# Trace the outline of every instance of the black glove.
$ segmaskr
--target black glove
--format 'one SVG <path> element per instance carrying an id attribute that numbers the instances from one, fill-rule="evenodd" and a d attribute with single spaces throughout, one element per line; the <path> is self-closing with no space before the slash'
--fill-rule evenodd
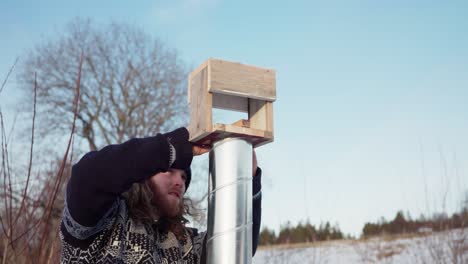
<path id="1" fill-rule="evenodd" d="M 180 169 L 184 170 L 190 167 L 193 158 L 193 154 L 192 145 L 189 141 L 189 134 L 188 130 L 184 127 L 175 130 L 171 132 L 164 134 L 168 141 L 170 145 L 171 151 L 171 160 L 172 164 L 170 164 L 170 168 Z"/>

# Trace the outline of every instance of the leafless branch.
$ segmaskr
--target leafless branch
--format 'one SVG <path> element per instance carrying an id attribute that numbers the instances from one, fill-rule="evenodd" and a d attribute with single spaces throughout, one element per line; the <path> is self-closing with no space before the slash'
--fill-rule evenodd
<path id="1" fill-rule="evenodd" d="M 19 58 L 18 56 L 15 61 L 9 70 L 6 77 L 3 82 L 1 86 L 0 87 L 0 95 L 3 90 L 9 77 L 13 71 L 18 62 Z"/>
<path id="2" fill-rule="evenodd" d="M 40 135 L 50 132 L 50 128 L 57 128 L 56 132 L 69 131 L 70 127 L 62 121 L 65 116 L 71 120 L 74 114 L 71 103 L 73 96 L 73 79 L 75 75 L 71 66 L 74 54 L 81 49 L 86 55 L 83 63 L 80 98 L 76 126 L 76 135 L 88 143 L 90 149 L 94 150 L 108 144 L 120 143 L 130 138 L 148 136 L 185 124 L 184 116 L 188 109 L 185 102 L 186 89 L 185 84 L 187 70 L 174 51 L 168 49 L 159 41 L 154 39 L 137 28 L 120 24 L 112 24 L 106 28 L 100 29 L 93 26 L 90 21 L 77 20 L 69 26 L 68 32 L 56 41 L 38 46 L 27 60 L 19 78 L 25 88 L 32 81 L 29 73 L 33 70 L 38 71 L 38 109 L 49 114 L 42 116 L 37 128 Z"/>

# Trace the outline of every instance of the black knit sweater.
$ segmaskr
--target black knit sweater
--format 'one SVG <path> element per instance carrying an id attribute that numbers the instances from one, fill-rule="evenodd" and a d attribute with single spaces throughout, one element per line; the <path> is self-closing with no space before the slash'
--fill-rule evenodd
<path id="1" fill-rule="evenodd" d="M 153 137 L 132 139 L 122 144 L 108 146 L 99 151 L 94 151 L 86 154 L 72 169 L 72 174 L 67 186 L 65 205 L 60 231 L 62 242 L 62 263 L 202 263 L 205 252 L 205 232 L 199 233 L 196 229 L 186 228 L 184 239 L 177 239 L 173 233 L 158 228 L 158 223 L 141 223 L 134 221 L 128 213 L 127 205 L 121 194 L 127 191 L 133 183 L 142 182 L 158 172 L 167 171 L 173 163 L 181 163 L 190 164 L 192 157 L 187 151 L 179 151 L 181 146 L 172 146 L 166 135 L 160 134 Z M 261 213 L 261 171 L 259 167 L 253 180 L 253 252 L 255 253 L 259 236 Z M 177 150 L 176 156 L 178 160 L 171 161 L 171 150 Z"/>

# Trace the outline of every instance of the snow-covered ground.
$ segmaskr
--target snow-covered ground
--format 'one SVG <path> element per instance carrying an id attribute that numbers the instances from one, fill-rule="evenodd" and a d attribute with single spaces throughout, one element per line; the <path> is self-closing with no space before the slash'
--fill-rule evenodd
<path id="1" fill-rule="evenodd" d="M 322 264 L 327 263 L 333 264 L 364 263 L 409 263 L 407 264 L 445 263 L 468 264 L 468 228 L 465 228 L 446 232 L 434 233 L 430 235 L 407 238 L 392 239 L 378 238 L 362 241 L 340 241 L 321 243 L 316 245 L 312 244 L 308 247 L 284 249 L 279 248 L 259 249 L 253 259 L 253 264 L 268 264 L 272 263 L 283 264 L 309 263 L 314 264 L 318 263 Z"/>

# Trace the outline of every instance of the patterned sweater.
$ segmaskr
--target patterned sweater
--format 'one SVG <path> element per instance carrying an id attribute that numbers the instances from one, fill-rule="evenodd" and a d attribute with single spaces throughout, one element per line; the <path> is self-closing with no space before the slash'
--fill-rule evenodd
<path id="1" fill-rule="evenodd" d="M 173 233 L 161 228 L 158 222 L 150 223 L 142 223 L 134 220 L 130 215 L 125 201 L 121 194 L 128 190 L 133 183 L 142 181 L 159 172 L 168 170 L 170 166 L 170 152 L 172 147 L 167 140 L 166 135 L 159 134 L 153 137 L 130 140 L 122 144 L 107 146 L 101 150 L 88 153 L 72 168 L 72 174 L 67 186 L 67 192 L 60 232 L 60 236 L 62 240 L 62 263 L 169 263 L 177 264 L 182 263 L 205 263 L 205 232 L 200 233 L 195 229 L 186 227 L 183 239 L 177 239 Z M 259 167 L 253 180 L 253 252 L 255 253 L 259 236 L 261 212 L 261 171 Z"/>

